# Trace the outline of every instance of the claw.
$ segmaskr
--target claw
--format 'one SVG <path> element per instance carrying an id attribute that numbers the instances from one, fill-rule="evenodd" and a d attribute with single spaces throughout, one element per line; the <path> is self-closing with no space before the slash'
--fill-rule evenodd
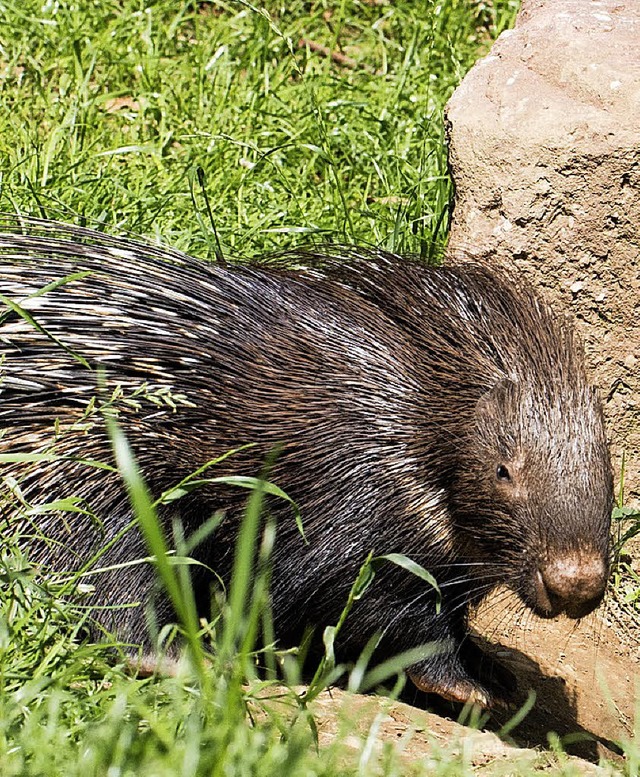
<path id="1" fill-rule="evenodd" d="M 485 688 L 468 680 L 446 681 L 437 682 L 409 670 L 408 675 L 417 688 L 423 692 L 436 694 L 447 700 L 464 704 L 475 704 L 485 709 L 492 708 L 503 703 L 502 701 L 497 699 Z"/>

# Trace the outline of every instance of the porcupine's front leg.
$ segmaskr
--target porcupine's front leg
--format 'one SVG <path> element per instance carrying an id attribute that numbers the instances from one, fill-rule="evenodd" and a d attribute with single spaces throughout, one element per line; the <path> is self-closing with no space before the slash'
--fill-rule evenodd
<path id="1" fill-rule="evenodd" d="M 419 650 L 424 657 L 405 671 L 419 690 L 459 703 L 475 703 L 483 707 L 490 707 L 507 703 L 516 685 L 513 675 L 476 645 L 468 635 L 468 601 L 470 594 L 461 586 L 442 585 L 443 594 L 439 609 L 432 591 L 428 588 L 416 596 L 415 587 L 403 585 L 413 580 L 396 569 L 382 569 L 370 588 L 357 604 L 347 620 L 341 637 L 351 636 L 356 648 L 361 634 L 374 634 L 383 618 L 385 623 L 374 659 L 380 660 L 398 655 L 407 650 Z"/>
<path id="2" fill-rule="evenodd" d="M 465 636 L 460 642 L 448 641 L 440 643 L 441 651 L 410 667 L 407 671 L 408 676 L 417 687 L 426 693 L 432 693 L 454 702 L 476 704 L 484 708 L 507 705 L 517 685 L 515 677 L 509 670 L 478 647 L 469 637 Z"/>
<path id="3" fill-rule="evenodd" d="M 426 693 L 435 694 L 452 702 L 476 704 L 484 708 L 507 705 L 517 684 L 512 673 L 474 643 L 468 632 L 468 605 L 450 604 L 460 601 L 460 592 L 452 597 L 443 598 L 440 611 L 435 615 L 427 604 L 420 620 L 424 631 L 422 636 L 417 633 L 415 620 L 405 623 L 404 634 L 413 633 L 412 641 L 418 644 L 423 641 L 430 652 L 423 659 L 407 669 L 407 674 L 417 688 Z"/>

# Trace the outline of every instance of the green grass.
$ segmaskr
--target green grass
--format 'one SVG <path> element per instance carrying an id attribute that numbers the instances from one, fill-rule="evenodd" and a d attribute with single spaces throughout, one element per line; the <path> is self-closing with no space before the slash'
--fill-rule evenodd
<path id="1" fill-rule="evenodd" d="M 211 227 L 198 219 L 204 203 L 193 173 L 201 166 L 223 248 L 235 255 L 251 255 L 314 239 L 373 243 L 400 250 L 425 253 L 445 241 L 451 190 L 443 141 L 442 107 L 461 77 L 494 36 L 514 18 L 514 0 L 418 2 L 269 2 L 258 8 L 247 2 L 184 3 L 164 0 L 146 5 L 128 0 L 70 3 L 26 1 L 0 4 L 0 209 L 102 223 L 112 234 L 124 231 L 158 236 L 170 244 L 202 256 L 211 255 Z M 339 65 L 300 42 L 319 44 L 350 57 L 353 68 Z"/>
<path id="2" fill-rule="evenodd" d="M 201 170 L 224 253 L 241 258 L 316 241 L 364 242 L 429 256 L 445 245 L 452 188 L 447 174 L 442 109 L 456 84 L 498 33 L 514 21 L 516 2 L 507 0 L 272 2 L 256 7 L 242 1 L 187 3 L 165 0 L 146 4 L 125 0 L 0 2 L 0 210 L 39 215 L 150 236 L 204 258 L 213 258 L 215 242 L 197 172 Z M 353 721 L 347 720 L 335 743 L 317 748 L 315 723 L 303 693 L 295 692 L 296 661 L 267 650 L 256 656 L 255 634 L 263 624 L 267 578 L 251 579 L 251 568 L 269 548 L 269 535 L 258 531 L 259 490 L 250 501 L 234 582 L 218 618 L 205 627 L 217 648 L 205 661 L 183 567 L 158 564 L 187 631 L 189 656 L 177 678 L 134 679 L 128 673 L 118 648 L 82 642 L 84 612 L 81 593 L 71 602 L 61 600 L 64 582 L 40 578 L 5 538 L 0 564 L 0 775 L 339 775 L 470 774 L 465 755 L 437 749 L 428 765 L 401 763 L 388 743 L 377 755 L 375 720 L 367 736 L 354 736 Z M 131 493 L 155 556 L 163 557 L 164 545 L 143 487 L 125 454 L 123 469 L 129 472 Z M 289 688 L 256 677 L 256 660 L 269 669 L 284 661 Z M 318 45 L 349 59 L 339 63 L 317 51 Z M 638 762 L 637 746 L 628 744 L 628 754 Z"/>
<path id="3" fill-rule="evenodd" d="M 615 541 L 614 550 L 615 559 L 613 580 L 614 588 L 618 602 L 626 609 L 632 620 L 636 625 L 640 623 L 640 566 L 637 552 L 633 552 L 633 544 L 637 549 L 640 535 L 640 509 L 626 506 L 624 493 L 625 479 L 625 458 L 623 454 L 621 466 L 621 475 L 616 504 L 613 513 L 613 521 Z"/>

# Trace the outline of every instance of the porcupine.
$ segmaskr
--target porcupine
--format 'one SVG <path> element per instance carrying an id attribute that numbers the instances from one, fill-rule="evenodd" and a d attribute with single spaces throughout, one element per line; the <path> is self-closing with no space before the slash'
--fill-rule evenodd
<path id="1" fill-rule="evenodd" d="M 442 594 L 441 610 L 435 607 L 435 591 L 418 577 L 391 563 L 383 568 L 340 632 L 339 656 L 354 657 L 377 632 L 380 658 L 432 641 L 442 647 L 407 670 L 417 687 L 451 699 L 489 704 L 508 694 L 506 674 L 482 671 L 482 653 L 467 637 L 468 610 L 500 583 L 511 587 L 528 607 L 543 616 L 583 617 L 600 603 L 607 581 L 612 478 L 600 404 L 586 377 L 581 348 L 566 317 L 559 315 L 513 272 L 461 261 L 435 268 L 381 251 L 333 247 L 308 253 L 292 251 L 284 258 L 295 270 L 252 264 L 228 266 L 207 264 L 170 249 L 41 220 L 6 222 L 0 238 L 1 293 L 15 303 L 1 318 L 0 452 L 51 450 L 67 457 L 28 465 L 4 465 L 0 474 L 19 486 L 23 502 L 3 503 L 5 526 L 23 520 L 29 558 L 48 569 L 76 568 L 132 521 L 132 512 L 118 472 L 84 467 L 72 457 L 112 461 L 111 445 L 99 414 L 83 430 L 82 417 L 101 380 L 102 391 L 169 390 L 187 398 L 174 409 L 139 398 L 139 409 L 120 408 L 119 419 L 151 492 L 156 496 L 208 461 L 240 445 L 253 444 L 221 463 L 214 474 L 257 475 L 275 447 L 279 453 L 268 476 L 300 506 L 307 542 L 302 538 L 287 504 L 276 499 L 267 505 L 277 524 L 270 598 L 279 644 L 292 644 L 311 623 L 319 629 L 336 621 L 358 569 L 369 552 L 405 554 L 435 575 Z M 208 568 L 227 580 L 246 493 L 205 486 L 159 511 L 166 528 L 175 516 L 192 533 L 218 509 L 226 512 L 220 527 L 191 554 L 204 564 L 191 572 L 199 606 L 206 617 L 212 581 Z M 97 606 L 149 600 L 155 582 L 151 564 L 139 564 L 101 575 L 93 601 Z M 146 643 L 144 607 L 98 610 L 97 619 L 124 640 Z M 53 512 L 20 519 L 24 505 L 72 496 L 91 506 L 97 521 L 79 513 Z M 133 528 L 99 560 L 102 567 L 148 555 L 139 531 Z M 168 602 L 160 596 L 155 605 L 160 624 L 174 617 Z"/>

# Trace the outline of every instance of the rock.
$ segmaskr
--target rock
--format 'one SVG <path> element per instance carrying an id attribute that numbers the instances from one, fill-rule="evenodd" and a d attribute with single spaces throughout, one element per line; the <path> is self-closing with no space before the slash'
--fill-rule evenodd
<path id="1" fill-rule="evenodd" d="M 470 773 L 477 775 L 516 774 L 551 774 L 566 773 L 584 776 L 607 777 L 617 773 L 611 763 L 601 767 L 579 757 L 560 755 L 533 747 L 521 747 L 505 742 L 492 732 L 476 730 L 435 714 L 420 710 L 406 704 L 381 697 L 352 694 L 336 688 L 321 693 L 310 705 L 317 727 L 319 746 L 324 749 L 341 742 L 343 753 L 342 764 L 349 763 L 349 755 L 359 755 L 360 770 L 370 762 L 382 762 L 392 749 L 409 774 Z M 344 730 L 352 732 L 345 737 Z M 363 750 L 365 739 L 368 745 Z"/>
<path id="2" fill-rule="evenodd" d="M 501 34 L 488 55 L 473 67 L 449 101 L 446 113 L 450 146 L 450 164 L 457 191 L 449 250 L 486 258 L 513 260 L 532 282 L 573 310 L 585 342 L 595 380 L 603 394 L 618 478 L 623 451 L 626 455 L 625 486 L 627 501 L 640 500 L 640 146 L 638 141 L 640 100 L 640 3 L 600 0 L 524 0 L 515 29 Z"/>

